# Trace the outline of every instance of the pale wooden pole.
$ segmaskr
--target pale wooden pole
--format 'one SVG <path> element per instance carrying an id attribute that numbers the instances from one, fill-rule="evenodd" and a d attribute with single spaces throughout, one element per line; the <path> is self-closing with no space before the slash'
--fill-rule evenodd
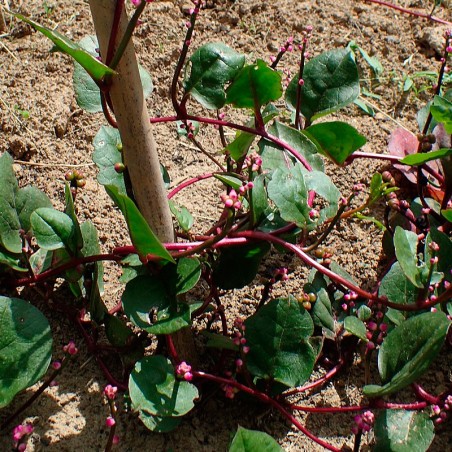
<path id="1" fill-rule="evenodd" d="M 159 239 L 163 242 L 174 242 L 174 233 L 171 214 L 161 173 L 157 151 L 151 128 L 144 98 L 134 46 L 131 40 L 116 68 L 118 74 L 112 78 L 110 93 L 115 116 L 123 147 L 124 162 L 129 172 L 135 198 L 141 212 Z M 116 4 L 116 0 L 90 0 L 89 2 L 102 56 L 106 57 Z M 129 21 L 124 11 L 120 21 L 117 42 L 121 39 Z"/>
<path id="2" fill-rule="evenodd" d="M 128 169 L 135 198 L 141 212 L 159 239 L 163 242 L 174 242 L 174 232 L 172 219 L 160 170 L 160 165 L 143 94 L 136 56 L 132 41 L 130 41 L 116 68 L 118 75 L 113 76 L 111 85 L 110 94 L 115 116 L 123 147 L 124 162 Z M 106 56 L 116 5 L 116 0 L 89 0 L 91 12 L 102 56 Z M 197 354 L 193 336 L 190 328 L 185 328 L 172 335 L 173 340 L 180 357 L 196 365 L 197 361 Z M 123 36 L 128 23 L 127 15 L 124 10 L 120 20 L 116 46 Z"/>

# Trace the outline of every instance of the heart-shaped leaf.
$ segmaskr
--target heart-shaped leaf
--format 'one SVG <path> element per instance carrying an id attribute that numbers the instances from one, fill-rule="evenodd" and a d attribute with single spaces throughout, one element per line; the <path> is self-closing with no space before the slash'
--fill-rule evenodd
<path id="1" fill-rule="evenodd" d="M 250 348 L 246 362 L 248 370 L 256 377 L 264 379 L 272 379 L 289 387 L 294 387 L 302 384 L 310 378 L 317 355 L 309 341 L 314 331 L 314 326 L 311 316 L 295 298 L 291 297 L 287 299 L 273 299 L 245 321 L 247 344 Z"/>
<path id="2" fill-rule="evenodd" d="M 281 75 L 277 72 L 269 67 L 263 60 L 258 60 L 255 64 L 246 66 L 242 69 L 233 82 L 226 91 L 227 95 L 226 102 L 238 108 L 249 108 L 257 111 L 262 106 L 271 101 L 274 101 L 282 97 Z"/>
<path id="3" fill-rule="evenodd" d="M 157 355 L 146 357 L 137 362 L 129 378 L 129 392 L 133 409 L 143 411 L 155 416 L 162 417 L 178 417 L 182 416 L 191 410 L 194 406 L 194 400 L 198 398 L 198 390 L 194 385 L 186 381 L 181 381 L 176 379 L 174 373 L 174 369 L 170 361 L 163 356 Z"/>
<path id="4" fill-rule="evenodd" d="M 434 438 L 434 424 L 427 413 L 423 412 L 403 410 L 389 410 L 382 410 L 375 421 L 375 431 L 376 443 L 374 451 L 379 452 L 395 451 L 398 452 L 423 452 L 427 451 Z"/>
<path id="5" fill-rule="evenodd" d="M 190 59 L 191 66 L 189 75 L 184 79 L 184 87 L 186 94 L 190 94 L 203 106 L 210 109 L 219 109 L 224 106 L 226 98 L 225 90 L 224 89 L 225 85 L 233 80 L 245 63 L 245 56 L 236 52 L 224 44 L 220 43 L 210 43 L 201 47 L 194 52 Z"/>
<path id="6" fill-rule="evenodd" d="M 229 452 L 284 452 L 281 447 L 271 436 L 264 432 L 246 429 L 240 426 L 239 426 L 230 446 Z"/>
<path id="7" fill-rule="evenodd" d="M 303 132 L 310 140 L 316 144 L 318 152 L 326 156 L 339 165 L 343 164 L 352 153 L 364 145 L 367 141 L 365 137 L 359 134 L 355 128 L 346 123 L 337 121 L 316 124 L 306 128 Z"/>
<path id="8" fill-rule="evenodd" d="M 311 122 L 319 117 L 337 110 L 354 101 L 359 95 L 359 76 L 355 60 L 351 51 L 347 49 L 335 49 L 323 53 L 307 62 L 304 68 L 303 75 L 304 84 L 301 91 L 301 112 L 306 119 Z M 286 101 L 289 108 L 295 111 L 297 99 L 297 90 L 299 79 L 297 74 L 289 84 L 286 93 Z"/>
<path id="9" fill-rule="evenodd" d="M 410 318 L 391 331 L 385 339 L 379 351 L 378 360 L 378 366 L 383 386 L 373 385 L 368 385 L 363 388 L 364 395 L 371 397 L 379 397 L 396 392 L 415 381 L 428 370 L 431 364 L 441 350 L 451 323 L 443 312 L 428 312 Z"/>
<path id="10" fill-rule="evenodd" d="M 16 394 L 34 384 L 46 372 L 51 360 L 52 338 L 49 323 L 42 313 L 30 303 L 20 299 L 0 296 L 0 326 L 1 330 L 0 339 L 0 409 L 9 404 Z"/>

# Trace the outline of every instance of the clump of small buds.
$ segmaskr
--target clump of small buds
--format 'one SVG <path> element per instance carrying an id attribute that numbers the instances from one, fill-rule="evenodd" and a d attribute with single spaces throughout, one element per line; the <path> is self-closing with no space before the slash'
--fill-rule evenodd
<path id="1" fill-rule="evenodd" d="M 368 341 L 366 345 L 366 353 L 368 353 L 375 349 L 379 345 L 381 345 L 387 333 L 388 325 L 382 321 L 384 317 L 384 312 L 383 312 L 381 304 L 377 304 L 375 312 L 373 318 L 369 319 L 366 324 L 367 330 L 366 337 Z"/>
<path id="2" fill-rule="evenodd" d="M 344 299 L 344 301 L 341 306 L 344 311 L 348 311 L 349 309 L 353 309 L 355 306 L 355 302 L 358 298 L 358 294 L 355 292 L 351 290 L 344 294 L 343 301 Z"/>
<path id="3" fill-rule="evenodd" d="M 430 134 L 426 135 L 422 134 L 417 134 L 417 138 L 420 144 L 421 150 L 423 152 L 428 152 L 432 150 L 432 145 L 436 142 L 436 138 L 434 134 Z"/>
<path id="4" fill-rule="evenodd" d="M 243 353 L 246 354 L 249 352 L 249 346 L 246 345 L 247 341 L 244 335 L 246 327 L 244 324 L 243 320 L 239 318 L 236 318 L 235 322 L 234 320 L 234 325 L 237 329 L 237 330 L 234 335 L 233 343 L 237 346 L 240 347 Z"/>
<path id="5" fill-rule="evenodd" d="M 74 341 L 70 341 L 68 344 L 63 347 L 63 351 L 68 354 L 72 356 L 76 355 L 78 353 L 78 349 L 75 344 Z"/>
<path id="6" fill-rule="evenodd" d="M 26 450 L 26 444 L 22 442 L 21 442 L 26 436 L 31 434 L 33 432 L 33 428 L 32 424 L 28 423 L 24 425 L 17 425 L 13 430 L 13 435 L 14 448 L 19 451 L 21 451 L 21 452 Z"/>
<path id="7" fill-rule="evenodd" d="M 83 173 L 77 170 L 72 170 L 74 171 L 68 171 L 65 175 L 65 180 L 71 183 L 71 186 L 79 188 L 83 188 L 86 184 L 86 182 L 85 177 Z"/>
<path id="8" fill-rule="evenodd" d="M 316 294 L 312 292 L 308 293 L 304 292 L 302 294 L 296 297 L 297 301 L 301 304 L 302 304 L 305 309 L 309 311 L 312 307 L 312 304 L 316 302 L 317 298 Z"/>
<path id="9" fill-rule="evenodd" d="M 234 189 L 231 189 L 229 193 L 227 194 L 223 194 L 221 195 L 221 199 L 223 203 L 226 208 L 232 208 L 236 210 L 239 210 L 242 206 L 242 204 L 237 193 Z"/>
<path id="10" fill-rule="evenodd" d="M 332 248 L 328 247 L 319 247 L 314 250 L 314 255 L 317 259 L 321 259 L 321 264 L 324 266 L 329 266 L 331 263 L 331 257 L 333 256 L 334 252 Z"/>
<path id="11" fill-rule="evenodd" d="M 187 138 L 191 139 L 194 138 L 196 131 L 196 127 L 193 123 L 189 121 L 187 124 L 182 123 L 179 125 L 180 129 L 185 130 Z"/>
<path id="12" fill-rule="evenodd" d="M 113 400 L 117 397 L 116 396 L 118 389 L 116 386 L 113 386 L 109 384 L 104 389 L 104 393 L 108 400 Z"/>
<path id="13" fill-rule="evenodd" d="M 375 415 L 370 411 L 365 411 L 364 413 L 356 415 L 354 418 L 354 424 L 352 428 L 352 433 L 356 435 L 362 432 L 369 432 L 371 429 L 375 421 Z"/>
<path id="14" fill-rule="evenodd" d="M 184 361 L 182 361 L 176 368 L 176 375 L 186 381 L 191 381 L 193 378 L 193 374 L 191 373 L 192 367 Z"/>
<path id="15" fill-rule="evenodd" d="M 233 399 L 234 398 L 236 393 L 240 391 L 234 386 L 229 384 L 222 384 L 221 387 L 222 389 L 225 393 L 225 397 L 231 399 Z"/>
<path id="16" fill-rule="evenodd" d="M 258 172 L 260 169 L 262 165 L 262 159 L 260 155 L 255 152 L 252 153 L 248 155 L 247 155 L 244 162 L 244 166 L 248 168 L 253 172 Z"/>
<path id="17" fill-rule="evenodd" d="M 390 172 L 388 171 L 384 171 L 382 174 L 382 178 L 383 182 L 387 183 L 392 187 L 396 186 L 396 182 L 394 178 Z"/>
<path id="18" fill-rule="evenodd" d="M 442 407 L 438 405 L 434 405 L 432 408 L 434 415 L 437 416 L 434 421 L 434 423 L 438 425 L 441 424 L 448 418 L 449 414 L 448 412 L 452 410 L 452 395 L 448 395 L 446 398 Z"/>

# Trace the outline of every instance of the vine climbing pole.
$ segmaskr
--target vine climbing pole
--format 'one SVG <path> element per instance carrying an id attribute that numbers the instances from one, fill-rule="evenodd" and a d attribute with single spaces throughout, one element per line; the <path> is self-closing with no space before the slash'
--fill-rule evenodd
<path id="1" fill-rule="evenodd" d="M 156 145 L 153 136 L 143 93 L 137 60 L 132 40 L 130 39 L 121 58 L 115 68 L 117 75 L 113 76 L 108 91 L 115 119 L 121 138 L 123 149 L 123 157 L 129 176 L 135 199 L 142 214 L 158 238 L 163 242 L 174 242 L 174 232 L 171 214 L 160 168 Z M 90 0 L 89 2 L 101 54 L 105 61 L 108 53 L 116 50 L 125 34 L 129 22 L 124 6 L 124 0 Z M 190 329 L 188 328 L 173 335 L 174 344 L 182 359 L 194 361 L 196 354 L 193 337 Z M 113 27 L 116 27 L 114 47 L 108 52 Z M 122 3 L 121 15 L 115 21 L 115 14 L 117 10 L 117 3 Z"/>

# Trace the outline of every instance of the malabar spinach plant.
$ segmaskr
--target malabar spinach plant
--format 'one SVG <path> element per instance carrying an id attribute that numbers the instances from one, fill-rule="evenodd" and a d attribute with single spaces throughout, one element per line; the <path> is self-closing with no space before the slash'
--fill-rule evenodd
<path id="1" fill-rule="evenodd" d="M 49 296 L 58 278 L 63 278 L 74 295 L 66 310 L 109 380 L 104 392 L 110 408 L 107 451 L 116 443 L 117 392 L 127 392 L 131 408 L 149 430 L 156 432 L 171 432 L 196 405 L 204 382 L 216 383 L 230 400 L 244 393 L 270 406 L 313 441 L 330 450 L 341 450 L 318 437 L 297 419 L 296 412 L 326 413 L 349 412 L 357 451 L 363 434 L 373 429 L 378 450 L 427 450 L 435 434 L 435 426 L 447 421 L 452 405 L 452 387 L 439 394 L 428 393 L 418 382 L 444 348 L 451 346 L 452 218 L 452 92 L 443 90 L 443 81 L 452 50 L 451 32 L 445 36 L 444 54 L 433 99 L 419 114 L 420 134 L 411 136 L 411 149 L 395 133 L 390 155 L 370 154 L 358 151 L 367 140 L 351 125 L 326 116 L 358 100 L 360 92 L 358 56 L 379 71 L 383 68 L 355 44 L 307 57 L 312 27 L 307 26 L 299 38 L 289 38 L 270 62 L 251 59 L 220 42 L 196 46 L 191 37 L 203 4 L 195 0 L 170 89 L 174 116 L 138 120 L 144 124 L 166 122 L 212 160 L 213 171 L 193 177 L 168 191 L 164 204 L 157 195 L 158 211 L 142 212 L 151 191 L 143 194 L 137 154 L 132 154 L 127 108 L 116 97 L 132 72 L 134 96 L 151 95 L 152 83 L 149 73 L 135 65 L 130 38 L 140 15 L 148 2 L 134 1 L 136 8 L 130 20 L 126 20 L 124 1 L 91 3 L 98 38 L 89 36 L 77 44 L 62 35 L 18 14 L 14 15 L 50 38 L 58 49 L 75 59 L 74 86 L 78 105 L 89 112 L 103 111 L 109 124 L 100 128 L 93 142 L 98 179 L 126 219 L 131 241 L 101 255 L 96 227 L 90 221 L 80 222 L 77 215 L 77 195 L 85 183 L 83 174 L 74 170 L 66 174 L 65 211 L 56 210 L 46 194 L 32 186 L 18 187 L 10 155 L 0 156 L 0 276 L 3 288 L 0 300 L 0 408 L 6 407 L 18 393 L 37 382 L 48 371 L 52 358 L 52 336 L 48 320 L 35 306 L 19 297 L 18 288 L 32 287 Z M 383 247 L 391 262 L 372 292 L 364 289 L 334 261 L 334 252 L 323 244 L 338 223 L 352 217 L 362 218 L 382 198 L 387 203 L 384 218 L 374 222 L 384 229 Z M 289 278 L 287 267 L 276 268 L 266 279 L 252 314 L 229 323 L 223 300 L 231 290 L 250 286 L 265 265 L 266 255 L 295 254 L 311 271 L 300 292 L 272 299 L 272 286 Z M 373 175 L 365 202 L 356 206 L 355 196 L 367 188 L 359 184 L 342 194 L 325 172 L 325 158 L 339 165 L 352 164 L 355 158 L 387 159 L 409 176 L 417 188 L 413 201 L 398 198 L 392 170 Z M 295 400 L 311 389 L 320 389 L 350 363 L 355 354 L 363 355 L 366 385 L 361 389 L 367 401 L 358 406 L 308 407 Z M 193 219 L 187 208 L 173 201 L 175 195 L 205 179 L 213 179 L 223 191 L 218 199 L 219 218 L 203 232 L 193 231 Z M 106 260 L 115 261 L 123 270 L 121 281 L 125 285 L 120 304 L 108 311 L 103 298 L 103 265 Z M 266 433 L 238 428 L 229 451 L 282 450 Z M 97 341 L 102 330 L 128 370 L 124 377 L 115 377 L 102 358 Z M 217 128 L 221 153 L 205 148 L 198 139 L 198 129 L 211 125 Z M 50 384 L 68 359 L 78 353 L 75 343 L 67 344 L 63 361 L 53 361 L 53 370 L 26 407 Z M 299 70 L 283 90 L 283 72 L 278 69 L 282 59 L 298 52 Z M 151 157 L 152 173 L 159 177 L 152 181 L 163 188 L 169 181 L 167 170 Z M 14 428 L 14 446 L 19 450 L 33 427 L 27 425 Z M 230 109 L 243 109 L 249 118 L 244 124 L 226 120 Z M 411 387 L 414 399 L 404 403 L 391 401 L 402 389 Z M 108 28 L 98 26 L 96 16 L 109 10 Z M 174 216 L 174 230 L 159 218 L 169 211 Z M 160 342 L 154 355 L 144 351 L 155 336 Z M 202 360 L 201 342 L 216 362 Z M 24 407 L 3 421 L 1 428 L 7 428 Z M 328 370 L 319 378 L 313 378 L 313 371 L 321 365 Z M 205 115 L 192 114 L 194 102 L 205 110 Z M 237 131 L 233 140 L 226 139 L 225 128 Z M 203 340 L 186 347 L 195 334 Z M 201 281 L 208 291 L 194 291 Z M 376 362 L 379 377 L 370 375 Z"/>

